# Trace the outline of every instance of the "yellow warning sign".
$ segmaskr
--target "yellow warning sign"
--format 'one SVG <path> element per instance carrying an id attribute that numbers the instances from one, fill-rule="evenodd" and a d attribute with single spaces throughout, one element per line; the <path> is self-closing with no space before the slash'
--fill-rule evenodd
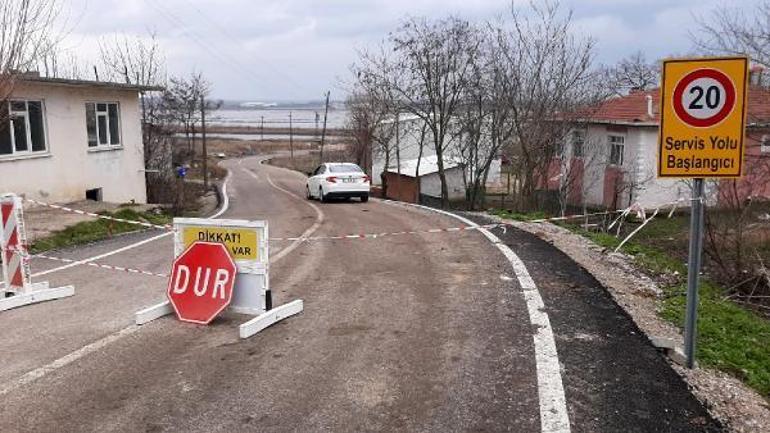
<path id="1" fill-rule="evenodd" d="M 727 57 L 729 58 L 672 59 L 664 61 L 661 94 L 661 119 L 658 158 L 658 177 L 696 178 L 740 177 L 742 168 L 746 112 L 748 61 L 747 57 Z"/>
<path id="2" fill-rule="evenodd" d="M 212 242 L 224 244 L 232 255 L 233 260 L 259 260 L 259 238 L 256 229 L 216 227 L 187 226 L 183 228 L 183 240 L 185 249 L 190 246 L 193 242 L 198 241 Z"/>

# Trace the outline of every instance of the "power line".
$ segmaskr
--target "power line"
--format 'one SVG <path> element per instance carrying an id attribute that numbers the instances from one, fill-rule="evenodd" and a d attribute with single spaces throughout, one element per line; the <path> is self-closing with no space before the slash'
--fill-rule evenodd
<path id="1" fill-rule="evenodd" d="M 280 70 L 267 60 L 259 57 L 251 53 L 251 56 L 265 64 L 269 68 L 279 77 L 283 79 L 290 84 L 295 87 L 305 91 L 310 90 L 296 80 L 288 73 Z M 194 4 L 189 0 L 184 0 L 187 4 L 197 12 L 204 20 L 209 22 L 214 27 L 223 35 L 230 39 L 233 42 L 240 45 L 241 41 L 231 34 L 227 29 L 205 14 Z"/>
<path id="2" fill-rule="evenodd" d="M 145 3 L 154 9 L 170 23 L 186 29 L 182 34 L 188 38 L 218 60 L 228 64 L 245 76 L 251 79 L 262 81 L 266 77 L 260 77 L 254 70 L 247 67 L 242 64 L 236 59 L 232 57 L 226 52 L 217 50 L 214 46 L 208 43 L 196 33 L 189 29 L 185 22 L 176 16 L 170 11 L 166 9 L 159 4 L 153 3 L 152 0 L 144 0 Z"/>

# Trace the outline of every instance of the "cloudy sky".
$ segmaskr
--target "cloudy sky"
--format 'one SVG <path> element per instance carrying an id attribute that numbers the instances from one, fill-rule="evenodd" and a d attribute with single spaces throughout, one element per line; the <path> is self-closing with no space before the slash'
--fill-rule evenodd
<path id="1" fill-rule="evenodd" d="M 340 83 L 348 78 L 348 67 L 355 61 L 358 50 L 374 46 L 407 15 L 441 18 L 451 13 L 478 22 L 509 14 L 511 2 L 506 0 L 63 0 L 69 30 L 63 44 L 65 49 L 78 55 L 84 64 L 95 57 L 99 38 L 118 33 L 145 35 L 152 31 L 157 33 L 166 55 L 168 74 L 185 74 L 194 69 L 202 72 L 214 85 L 213 96 L 218 98 L 263 101 L 320 99 L 328 88 L 337 99 L 344 97 L 344 87 Z M 573 9 L 575 29 L 597 39 L 597 61 L 610 64 L 638 49 L 651 59 L 688 52 L 691 46 L 687 31 L 694 28 L 693 15 L 707 15 L 718 4 L 734 4 L 748 7 L 757 0 L 727 2 L 720 0 L 562 0 L 567 9 Z M 516 1 L 517 7 L 524 6 L 524 1 Z"/>

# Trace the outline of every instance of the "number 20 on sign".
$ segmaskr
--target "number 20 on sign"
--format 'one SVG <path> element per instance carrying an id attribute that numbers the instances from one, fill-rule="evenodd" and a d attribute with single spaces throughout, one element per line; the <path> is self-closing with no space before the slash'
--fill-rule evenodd
<path id="1" fill-rule="evenodd" d="M 677 59 L 663 61 L 663 77 L 661 91 L 661 121 L 658 172 L 659 177 L 698 178 L 740 177 L 742 168 L 746 111 L 748 59 L 744 57 L 725 58 Z"/>

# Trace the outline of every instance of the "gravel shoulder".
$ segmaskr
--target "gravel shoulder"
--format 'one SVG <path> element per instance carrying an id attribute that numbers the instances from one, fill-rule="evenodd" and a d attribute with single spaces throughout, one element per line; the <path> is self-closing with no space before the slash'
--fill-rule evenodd
<path id="1" fill-rule="evenodd" d="M 508 224 L 539 237 L 559 249 L 596 278 L 609 292 L 617 304 L 625 310 L 648 338 L 659 337 L 672 339 L 680 348 L 684 339 L 678 329 L 657 316 L 657 299 L 661 292 L 654 281 L 646 276 L 633 265 L 632 259 L 624 254 L 609 252 L 589 240 L 566 229 L 549 223 L 530 223 L 506 220 Z M 700 400 L 713 416 L 721 421 L 731 432 L 770 432 L 770 405 L 758 394 L 733 377 L 712 369 L 700 368 L 689 370 L 670 361 L 673 368 L 686 382 L 695 396 Z"/>

